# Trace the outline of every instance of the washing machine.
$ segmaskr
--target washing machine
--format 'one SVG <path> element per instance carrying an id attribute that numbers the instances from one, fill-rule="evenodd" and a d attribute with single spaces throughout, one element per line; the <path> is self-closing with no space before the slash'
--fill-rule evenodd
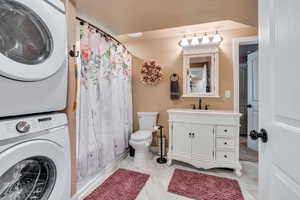
<path id="1" fill-rule="evenodd" d="M 70 200 L 70 178 L 71 174 L 70 159 L 70 150 L 67 121 L 65 114 L 53 114 L 49 115 L 42 115 L 38 116 L 5 120 L 0 120 L 0 200 Z"/>
<path id="2" fill-rule="evenodd" d="M 64 4 L 59 0 L 0 0 L 0 117 L 5 117 L 62 110 L 66 107 L 67 85 L 67 73 L 68 69 L 67 56 L 67 28 Z"/>

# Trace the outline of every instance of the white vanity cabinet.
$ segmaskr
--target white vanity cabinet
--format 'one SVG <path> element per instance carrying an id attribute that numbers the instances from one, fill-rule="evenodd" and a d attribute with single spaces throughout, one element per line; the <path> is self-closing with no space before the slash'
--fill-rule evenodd
<path id="1" fill-rule="evenodd" d="M 241 176 L 241 166 L 239 160 L 239 138 L 240 114 L 238 113 L 223 111 L 211 111 L 183 109 L 173 109 L 168 110 L 169 116 L 169 141 L 168 164 L 170 165 L 174 159 L 175 160 L 186 162 L 198 168 L 202 168 L 206 169 L 213 168 L 230 168 L 235 169 L 237 176 Z"/>

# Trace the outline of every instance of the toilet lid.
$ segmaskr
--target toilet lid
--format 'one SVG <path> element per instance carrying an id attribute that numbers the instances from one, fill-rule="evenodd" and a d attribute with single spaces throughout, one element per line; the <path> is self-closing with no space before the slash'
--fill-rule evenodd
<path id="1" fill-rule="evenodd" d="M 136 132 L 131 135 L 131 139 L 135 141 L 141 141 L 149 139 L 151 136 L 152 138 L 152 132 L 150 131 L 144 130 L 140 130 Z"/>

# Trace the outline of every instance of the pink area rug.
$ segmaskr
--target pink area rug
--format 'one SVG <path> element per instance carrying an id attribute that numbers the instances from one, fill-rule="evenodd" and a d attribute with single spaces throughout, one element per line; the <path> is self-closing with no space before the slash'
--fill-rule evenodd
<path id="1" fill-rule="evenodd" d="M 133 171 L 123 169 L 119 169 L 111 175 L 108 179 L 88 196 L 83 200 L 135 200 L 139 193 L 140 192 L 150 176 L 149 175 Z"/>
<path id="2" fill-rule="evenodd" d="M 195 199 L 200 200 L 244 200 L 240 187 L 237 181 L 235 180 L 208 175 L 200 173 L 183 170 L 176 168 L 168 188 L 168 191 L 176 194 Z"/>

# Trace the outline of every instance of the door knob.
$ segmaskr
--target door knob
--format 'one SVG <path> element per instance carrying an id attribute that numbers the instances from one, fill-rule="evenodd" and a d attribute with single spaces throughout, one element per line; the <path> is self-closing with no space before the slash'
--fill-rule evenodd
<path id="1" fill-rule="evenodd" d="M 246 108 L 252 108 L 252 105 L 250 104 L 246 106 L 248 107 Z"/>
<path id="2" fill-rule="evenodd" d="M 250 133 L 250 136 L 252 140 L 258 140 L 256 139 L 261 138 L 263 143 L 266 143 L 268 140 L 268 134 L 266 130 L 265 129 L 261 129 L 260 132 L 258 132 L 254 130 L 253 129 Z"/>

